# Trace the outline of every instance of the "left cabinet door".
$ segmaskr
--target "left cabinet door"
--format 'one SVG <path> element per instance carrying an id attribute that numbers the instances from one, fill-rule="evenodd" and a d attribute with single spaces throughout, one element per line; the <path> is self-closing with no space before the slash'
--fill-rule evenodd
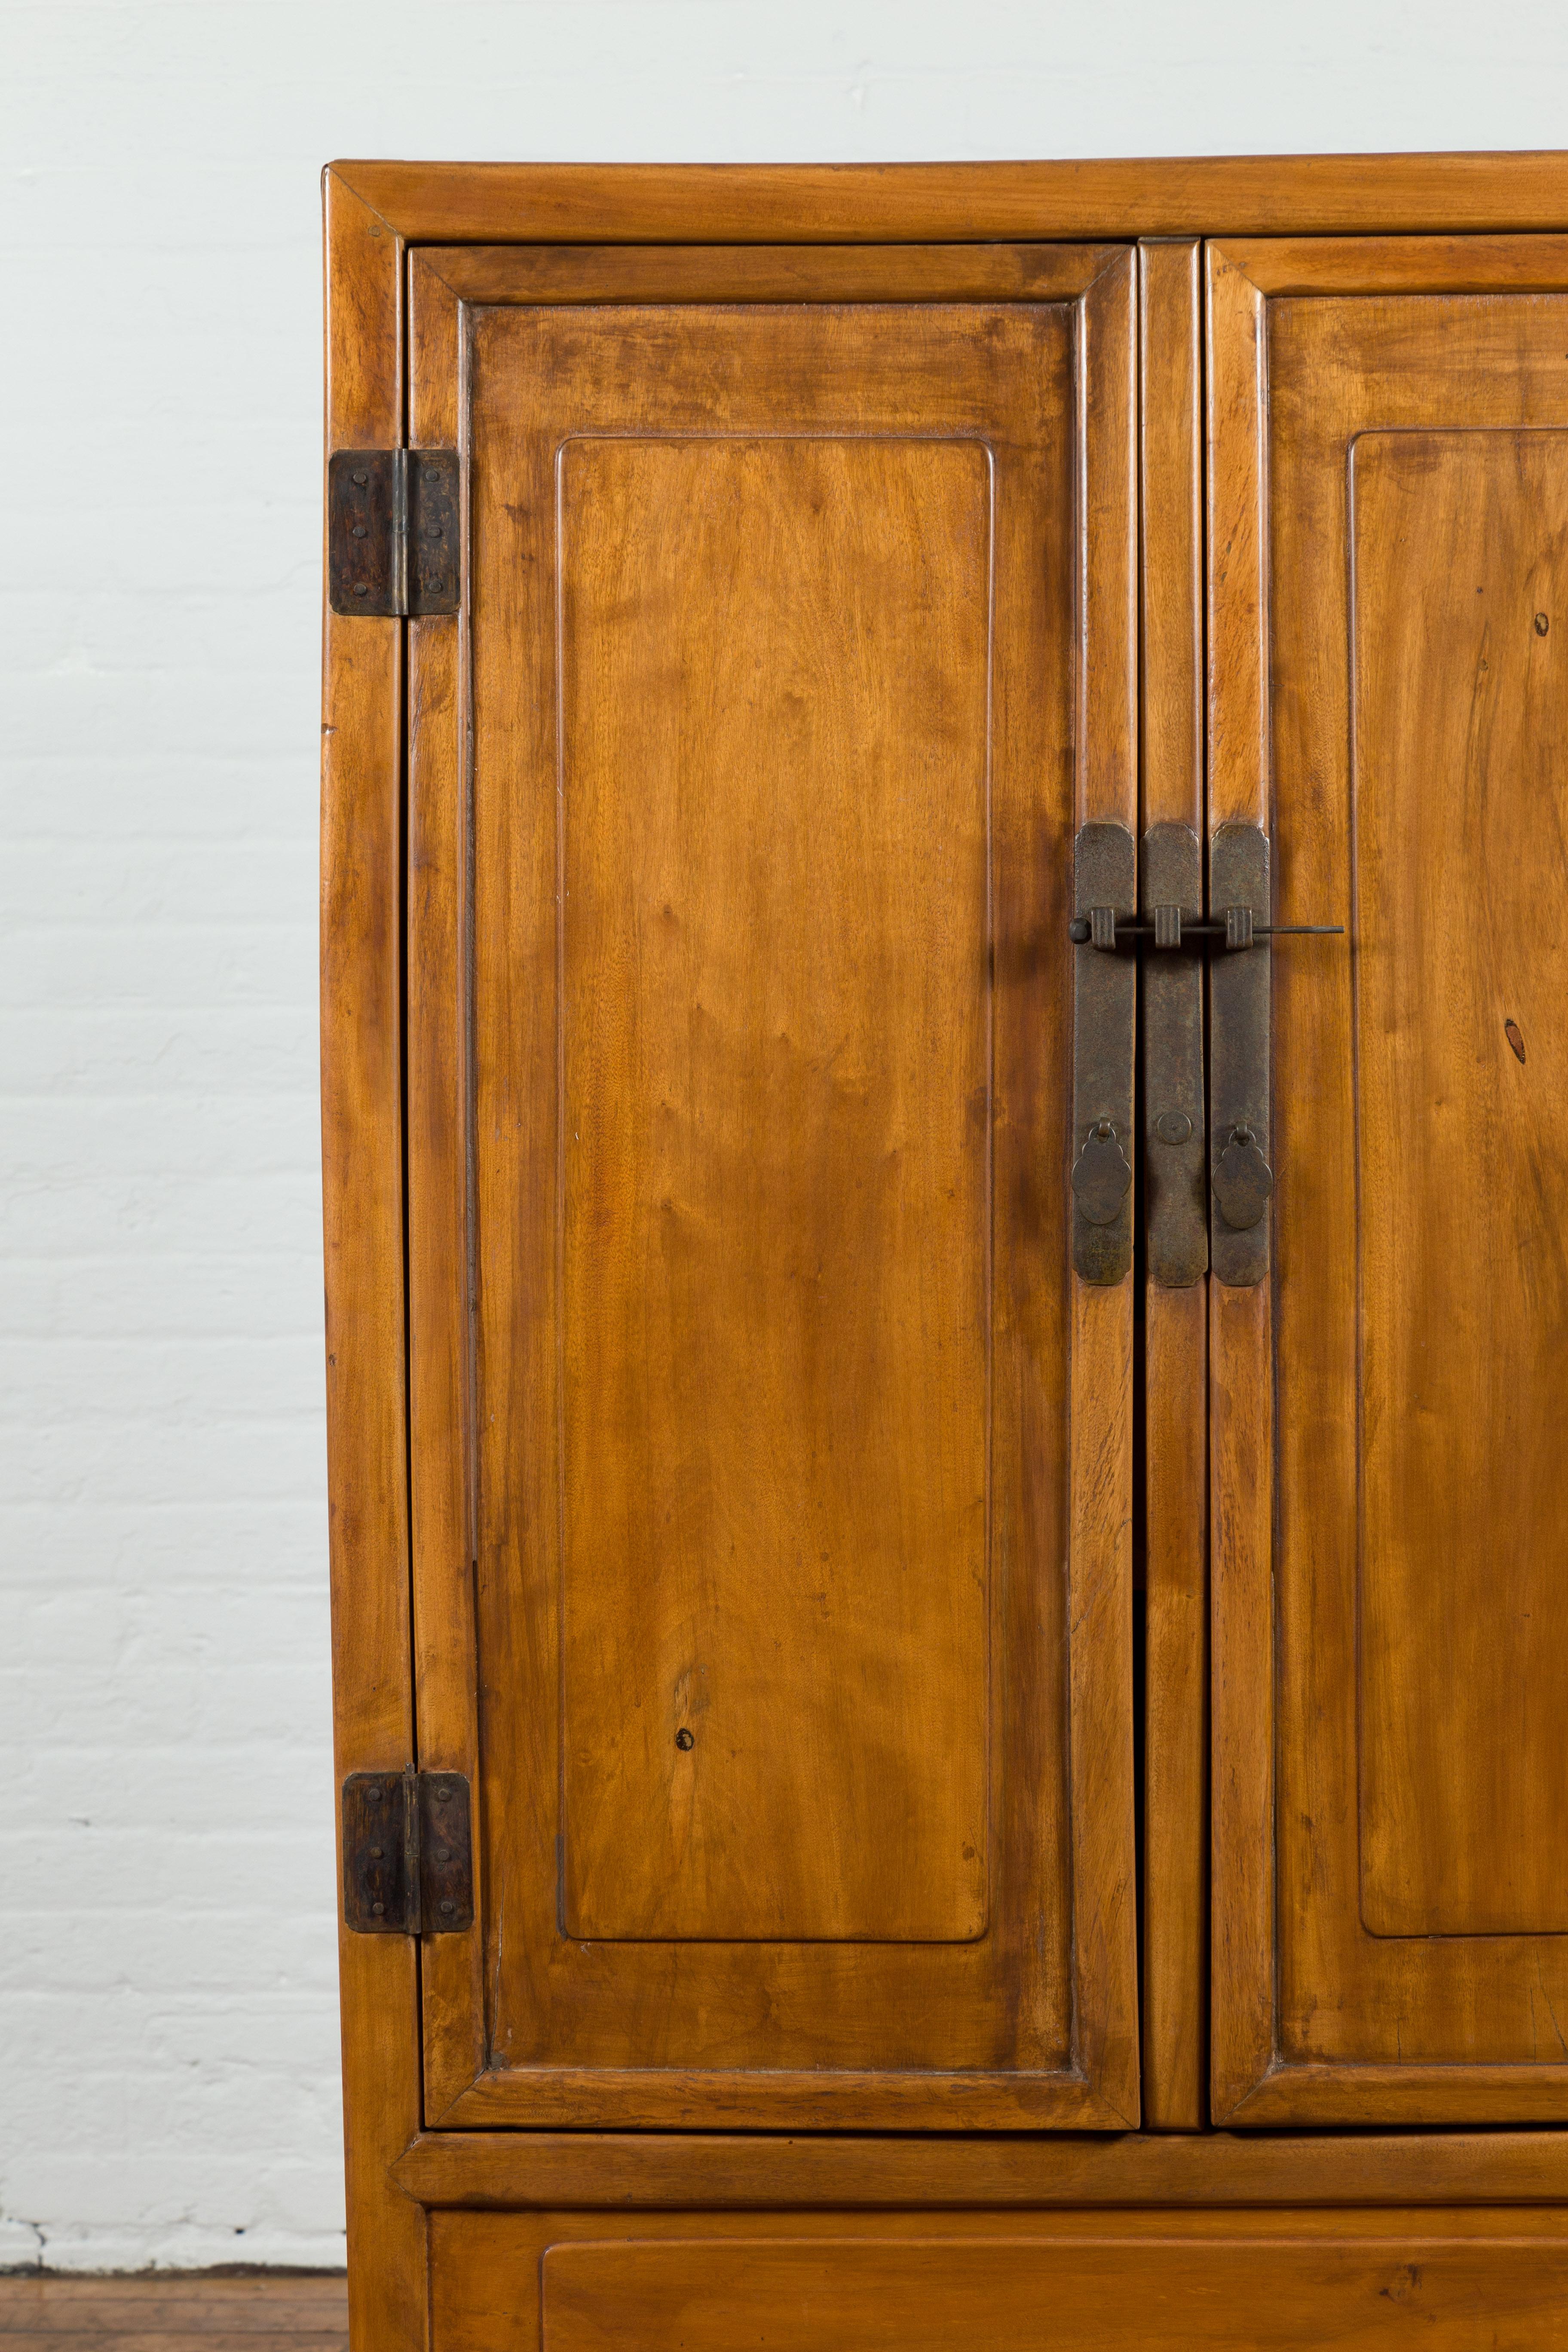
<path id="1" fill-rule="evenodd" d="M 1070 1247 L 1073 839 L 1084 822 L 1136 822 L 1133 262 L 1122 248 L 419 252 L 411 266 L 412 438 L 462 449 L 467 577 L 461 614 L 409 625 L 408 1138 L 415 1615 L 420 1762 L 471 1778 L 479 1886 L 474 1930 L 426 1941 L 421 1995 L 428 2122 L 643 2126 L 1122 2127 L 1138 2120 L 1130 1629 L 1132 1280 L 1079 1282 Z"/>

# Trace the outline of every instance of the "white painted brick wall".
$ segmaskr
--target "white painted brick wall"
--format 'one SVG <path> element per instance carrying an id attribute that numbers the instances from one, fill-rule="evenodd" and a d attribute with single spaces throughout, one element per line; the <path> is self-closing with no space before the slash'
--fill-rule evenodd
<path id="1" fill-rule="evenodd" d="M 1568 143 L 1568 22 L 1559 0 L 1171 6 L 1168 0 L 0 0 L 0 228 L 5 339 L 0 466 L 0 2260 L 84 2267 L 341 2259 L 321 1371 L 314 941 L 320 371 L 318 165 L 331 154 L 773 159 L 1220 152 Z"/>

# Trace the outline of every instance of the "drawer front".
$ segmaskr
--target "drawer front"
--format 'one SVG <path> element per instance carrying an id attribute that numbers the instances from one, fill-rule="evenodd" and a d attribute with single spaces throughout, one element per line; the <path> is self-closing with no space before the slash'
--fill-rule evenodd
<path id="1" fill-rule="evenodd" d="M 550 2352 L 968 2352 L 979 2341 L 991 2352 L 1197 2352 L 1198 2347 L 1373 2348 L 1419 2341 L 1425 2352 L 1473 2352 L 1478 2342 L 1505 2342 L 1517 2352 L 1561 2345 L 1568 2327 L 1568 2230 L 1562 2213 L 1493 2209 L 1482 2211 L 780 2215 L 433 2215 L 435 2352 L 506 2352 L 540 2344 Z"/>

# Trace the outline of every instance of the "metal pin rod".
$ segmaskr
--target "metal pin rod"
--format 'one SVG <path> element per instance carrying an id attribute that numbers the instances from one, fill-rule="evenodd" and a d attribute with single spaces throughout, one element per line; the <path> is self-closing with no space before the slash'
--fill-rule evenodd
<path id="1" fill-rule="evenodd" d="M 1290 935 L 1343 936 L 1343 926 L 1312 925 L 1269 925 L 1254 923 L 1251 932 L 1254 938 Z M 1181 929 L 1182 940 L 1195 936 L 1226 936 L 1226 925 L 1223 922 L 1184 920 Z M 1116 933 L 1117 940 L 1130 937 L 1154 937 L 1155 928 L 1152 923 L 1117 919 Z M 1089 918 L 1078 916 L 1068 924 L 1069 938 L 1077 944 L 1088 943 L 1091 934 Z"/>

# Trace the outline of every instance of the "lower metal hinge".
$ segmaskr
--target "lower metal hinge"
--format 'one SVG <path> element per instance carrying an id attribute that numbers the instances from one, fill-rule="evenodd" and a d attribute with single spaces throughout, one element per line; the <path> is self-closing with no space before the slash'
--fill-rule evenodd
<path id="1" fill-rule="evenodd" d="M 458 612 L 460 583 L 459 457 L 455 450 L 401 449 L 337 452 L 328 467 L 328 573 L 330 609 L 342 615 L 423 617 Z"/>
<path id="2" fill-rule="evenodd" d="M 448 1771 L 417 1772 L 410 1766 L 403 1771 L 358 1772 L 348 1777 L 342 1790 L 343 1894 L 345 1923 L 355 1933 L 423 1935 L 459 1931 L 472 1925 L 473 1905 L 469 1785 L 465 1776 Z"/>

